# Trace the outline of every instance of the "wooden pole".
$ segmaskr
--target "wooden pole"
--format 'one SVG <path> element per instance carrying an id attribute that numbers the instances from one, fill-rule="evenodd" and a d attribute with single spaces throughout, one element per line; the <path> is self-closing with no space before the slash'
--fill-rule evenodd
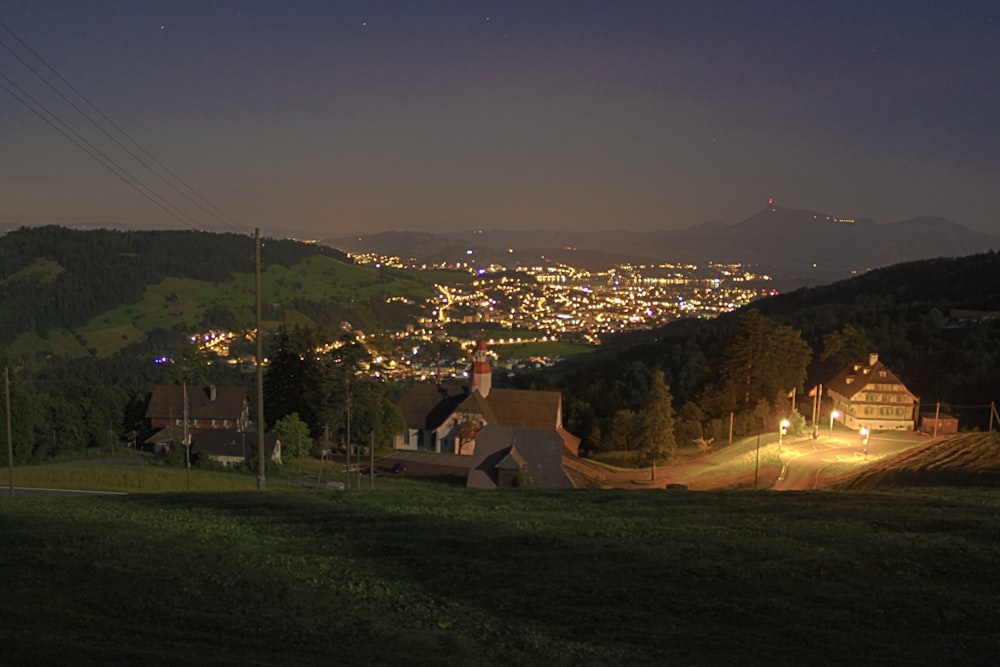
<path id="1" fill-rule="evenodd" d="M 758 487 L 759 456 L 760 442 L 760 432 L 758 431 L 756 443 L 755 469 L 754 478 L 754 489 L 756 490 Z"/>
<path id="2" fill-rule="evenodd" d="M 349 377 L 347 381 L 346 404 L 345 418 L 346 426 L 345 440 L 346 446 L 346 488 L 350 490 L 351 474 L 351 402 L 350 381 Z"/>
<path id="3" fill-rule="evenodd" d="M 938 423 L 940 411 L 940 402 L 937 402 L 936 406 L 934 426 L 933 435 L 936 438 L 938 434 Z"/>
<path id="4" fill-rule="evenodd" d="M 5 389 L 6 421 L 7 450 L 8 464 L 8 475 L 9 497 L 14 498 L 13 469 L 13 459 L 12 436 L 10 397 L 9 367 L 5 367 L 4 375 Z"/>
<path id="5" fill-rule="evenodd" d="M 190 492 L 190 438 L 188 420 L 189 422 L 189 405 L 185 379 L 183 386 L 183 443 L 185 450 L 186 489 Z"/>
<path id="6" fill-rule="evenodd" d="M 255 228 L 255 291 L 256 295 L 255 314 L 255 322 L 256 332 L 255 337 L 257 406 L 258 464 L 258 475 L 257 490 L 262 491 L 266 490 L 266 470 L 264 428 L 263 386 L 263 377 L 262 326 L 261 263 L 261 241 L 259 228 Z"/>

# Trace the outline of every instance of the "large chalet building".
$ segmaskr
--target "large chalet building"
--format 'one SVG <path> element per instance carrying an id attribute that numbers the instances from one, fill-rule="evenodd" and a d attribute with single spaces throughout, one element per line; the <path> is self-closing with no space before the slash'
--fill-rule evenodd
<path id="1" fill-rule="evenodd" d="M 565 450 L 573 454 L 578 452 L 580 439 L 565 430 L 562 423 L 562 395 L 558 392 L 492 388 L 491 370 L 486 342 L 481 338 L 477 343 L 473 358 L 470 388 L 453 383 L 414 383 L 400 399 L 399 405 L 407 425 L 407 432 L 397 437 L 394 444 L 397 449 L 431 451 L 441 453 L 472 455 L 475 450 L 477 433 L 487 425 L 548 430 L 557 435 Z"/>
<path id="2" fill-rule="evenodd" d="M 902 382 L 899 378 L 880 361 L 878 354 L 872 353 L 865 359 L 857 359 L 846 367 L 827 384 L 827 392 L 833 403 L 832 409 L 840 415 L 836 420 L 853 429 L 867 428 L 872 431 L 891 430 L 914 430 L 919 400 Z"/>

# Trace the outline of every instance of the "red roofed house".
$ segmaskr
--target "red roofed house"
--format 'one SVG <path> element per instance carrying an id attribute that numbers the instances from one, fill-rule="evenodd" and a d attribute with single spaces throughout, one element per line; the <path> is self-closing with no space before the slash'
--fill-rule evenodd
<path id="1" fill-rule="evenodd" d="M 907 389 L 900 379 L 879 361 L 878 354 L 873 353 L 866 359 L 860 359 L 851 363 L 828 383 L 827 390 L 833 401 L 833 409 L 839 413 L 839 421 L 849 428 L 858 429 L 865 427 L 871 430 L 914 430 L 916 410 L 920 400 Z"/>
<path id="2" fill-rule="evenodd" d="M 491 373 L 485 340 L 479 339 L 473 358 L 471 386 L 467 393 L 459 385 L 449 384 L 415 383 L 402 397 L 399 404 L 407 424 L 407 434 L 396 439 L 397 449 L 415 449 L 457 454 L 470 455 L 474 452 L 476 432 L 487 425 L 553 430 L 561 438 L 566 450 L 575 455 L 579 450 L 580 439 L 565 430 L 562 424 L 562 395 L 558 392 L 492 388 Z"/>

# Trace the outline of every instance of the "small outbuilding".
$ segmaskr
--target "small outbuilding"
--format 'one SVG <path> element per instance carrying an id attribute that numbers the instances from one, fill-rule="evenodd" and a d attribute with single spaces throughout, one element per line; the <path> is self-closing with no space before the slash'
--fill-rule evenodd
<path id="1" fill-rule="evenodd" d="M 934 435 L 943 435 L 954 434 L 958 432 L 958 419 L 951 415 L 943 413 L 937 413 L 929 412 L 920 414 L 920 431 L 927 434 Z"/>
<path id="2" fill-rule="evenodd" d="M 563 440 L 559 433 L 552 429 L 486 425 L 478 432 L 467 479 L 467 488 L 489 489 L 522 487 L 531 488 L 576 488 L 563 466 Z"/>

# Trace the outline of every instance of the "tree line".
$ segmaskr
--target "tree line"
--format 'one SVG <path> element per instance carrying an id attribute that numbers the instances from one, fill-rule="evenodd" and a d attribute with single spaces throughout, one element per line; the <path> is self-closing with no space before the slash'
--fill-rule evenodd
<path id="1" fill-rule="evenodd" d="M 77 230 L 55 226 L 19 228 L 0 237 L 0 301 L 6 310 L 0 322 L 0 345 L 7 345 L 19 334 L 33 330 L 44 336 L 49 329 L 62 328 L 71 329 L 121 304 L 140 301 L 146 288 L 170 276 L 186 277 L 211 282 L 230 280 L 234 272 L 253 273 L 255 252 L 254 239 L 248 236 L 180 230 L 151 231 Z M 289 266 L 317 254 L 328 255 L 346 262 L 351 262 L 342 252 L 327 247 L 288 240 L 265 239 L 266 264 Z"/>

